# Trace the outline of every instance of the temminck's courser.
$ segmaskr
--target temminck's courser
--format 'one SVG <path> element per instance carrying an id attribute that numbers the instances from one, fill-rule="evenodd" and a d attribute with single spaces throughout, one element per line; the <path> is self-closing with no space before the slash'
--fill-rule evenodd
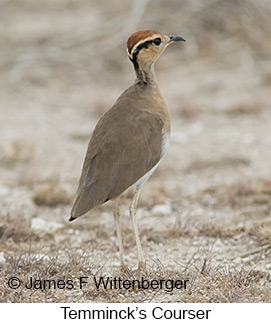
<path id="1" fill-rule="evenodd" d="M 144 262 L 136 218 L 136 211 L 141 188 L 157 167 L 167 148 L 170 134 L 170 119 L 168 109 L 160 91 L 155 76 L 153 65 L 168 45 L 178 41 L 185 41 L 181 36 L 168 36 L 153 30 L 142 30 L 132 34 L 127 41 L 127 47 L 128 55 L 134 66 L 136 77 L 135 83 L 122 93 L 110 110 L 106 112 L 98 122 L 91 137 L 84 162 L 77 193 L 71 213 L 70 222 L 92 209 L 108 201 L 113 199 L 113 209 L 119 246 L 121 266 L 124 266 L 121 227 L 121 214 L 118 205 L 118 200 L 122 193 L 132 187 L 134 191 L 134 196 L 129 209 L 134 231 L 138 254 L 139 268 L 144 268 Z"/>

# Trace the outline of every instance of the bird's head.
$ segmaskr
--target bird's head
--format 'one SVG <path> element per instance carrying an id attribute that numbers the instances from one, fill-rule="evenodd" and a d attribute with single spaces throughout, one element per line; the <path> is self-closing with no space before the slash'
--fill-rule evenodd
<path id="1" fill-rule="evenodd" d="M 185 39 L 179 36 L 168 36 L 156 31 L 152 30 L 142 30 L 134 33 L 128 38 L 127 45 L 127 50 L 129 59 L 133 62 L 135 69 L 144 69 L 151 66 L 158 58 L 163 52 L 167 46 L 177 41 L 185 41 Z"/>

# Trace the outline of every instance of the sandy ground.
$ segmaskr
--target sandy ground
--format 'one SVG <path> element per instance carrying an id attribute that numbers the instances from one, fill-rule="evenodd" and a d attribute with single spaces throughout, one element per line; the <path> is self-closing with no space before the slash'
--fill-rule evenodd
<path id="1" fill-rule="evenodd" d="M 37 5 L 29 0 L 16 7 L 16 2 L 2 1 L 0 18 L 3 23 L 1 29 L 3 50 L 1 54 L 0 93 L 1 136 L 0 149 L 0 263 L 1 277 L 0 296 L 2 302 L 126 302 L 270 302 L 271 221 L 270 217 L 271 203 L 271 113 L 271 63 L 265 45 L 256 52 L 246 38 L 239 49 L 235 42 L 238 37 L 227 38 L 217 34 L 218 46 L 214 48 L 207 34 L 207 49 L 196 41 L 199 32 L 183 28 L 187 43 L 167 49 L 156 66 L 157 77 L 172 115 L 172 134 L 170 147 L 162 163 L 143 189 L 137 214 L 147 270 L 138 276 L 136 248 L 128 212 L 131 197 L 128 193 L 121 201 L 126 270 L 120 271 L 116 235 L 110 202 L 71 223 L 68 219 L 89 137 L 98 119 L 113 103 L 117 96 L 134 81 L 132 67 L 126 58 L 125 47 L 126 33 L 122 30 L 119 38 L 110 38 L 110 25 L 115 26 L 112 32 L 120 29 L 117 17 L 124 17 L 131 8 L 122 8 L 118 0 L 113 14 L 101 3 L 81 1 L 79 6 L 73 1 Z M 143 290 L 128 291 L 95 289 L 92 277 L 114 276 L 132 280 L 142 276 L 148 279 L 190 279 L 187 290 Z M 89 276 L 92 283 L 85 288 L 44 290 L 20 288 L 12 290 L 6 282 L 14 275 L 26 283 L 31 276 L 36 279 L 77 280 L 79 276 Z M 168 25 L 162 20 L 149 23 L 149 27 L 167 31 L 179 33 L 177 14 Z M 156 17 L 163 8 L 160 1 L 152 15 Z M 198 11 L 187 3 L 184 8 L 195 15 Z M 103 33 L 98 23 L 109 19 Z M 142 14 L 143 20 L 151 10 L 149 3 Z M 177 4 L 172 0 L 171 13 L 175 12 Z"/>

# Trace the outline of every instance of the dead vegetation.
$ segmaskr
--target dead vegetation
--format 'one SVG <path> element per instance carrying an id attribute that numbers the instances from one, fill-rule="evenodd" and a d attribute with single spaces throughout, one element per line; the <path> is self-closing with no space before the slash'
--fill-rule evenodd
<path id="1" fill-rule="evenodd" d="M 229 263 L 225 266 L 216 265 L 213 258 L 214 254 L 211 249 L 201 250 L 193 255 L 192 260 L 182 263 L 177 259 L 176 270 L 169 270 L 166 265 L 157 259 L 152 261 L 147 267 L 147 271 L 139 273 L 128 267 L 121 271 L 117 269 L 110 273 L 111 278 L 114 278 L 131 281 L 144 278 L 149 281 L 156 280 L 188 280 L 187 289 L 175 289 L 169 292 L 164 289 L 141 289 L 127 290 L 95 288 L 94 277 L 109 277 L 102 265 L 98 270 L 94 272 L 94 264 L 89 261 L 89 255 L 76 253 L 69 254 L 69 262 L 64 264 L 60 254 L 67 251 L 66 247 L 49 255 L 41 253 L 45 251 L 30 245 L 28 253 L 20 252 L 6 257 L 7 266 L 1 268 L 1 302 L 81 302 L 82 300 L 90 302 L 159 302 L 163 301 L 186 302 L 245 302 L 249 300 L 253 302 L 270 302 L 270 277 L 266 272 L 255 270 L 248 270 L 243 266 L 239 268 L 233 264 Z M 7 285 L 5 280 L 11 276 L 19 278 L 24 285 L 30 286 L 30 276 L 33 280 L 46 281 L 48 286 L 42 289 L 38 288 L 27 289 L 23 287 L 12 291 Z M 66 282 L 70 280 L 74 285 L 74 289 L 60 288 L 53 288 L 47 281 L 57 281 Z M 88 277 L 88 285 L 80 290 L 78 281 L 80 277 Z"/>
<path id="2" fill-rule="evenodd" d="M 40 186 L 36 188 L 35 192 L 32 198 L 34 203 L 39 206 L 45 205 L 44 206 L 54 207 L 60 204 L 68 204 L 68 205 L 72 203 L 74 196 L 74 194 L 72 194 L 66 189 L 58 184 L 54 183 L 48 184 L 49 183 L 41 185 Z"/>
<path id="3" fill-rule="evenodd" d="M 5 214 L 7 215 L 1 217 L 2 219 L 0 229 L 0 242 L 3 244 L 10 240 L 11 240 L 16 244 L 29 241 L 33 235 L 30 231 L 29 229 L 30 225 L 29 220 L 23 216 L 16 214 L 16 216 L 12 216 L 11 214 Z"/>
<path id="4" fill-rule="evenodd" d="M 264 110 L 266 107 L 264 103 L 265 102 L 261 102 L 258 101 L 254 102 L 250 102 L 246 104 L 244 103 L 238 105 L 230 108 L 224 112 L 231 116 L 240 116 L 248 114 L 248 115 L 252 115 L 256 116 L 261 114 Z"/>
<path id="5" fill-rule="evenodd" d="M 249 234 L 253 235 L 252 236 L 259 244 L 264 245 L 268 244 L 271 245 L 271 221 L 270 218 L 259 221 L 252 222 L 249 229 Z"/>
<path id="6" fill-rule="evenodd" d="M 127 2 L 113 0 L 110 6 L 104 1 L 59 1 L 10 0 L 0 2 L 0 72 L 0 102 L 1 124 L 0 167 L 0 302 L 270 302 L 271 222 L 270 218 L 271 204 L 270 140 L 271 136 L 270 101 L 271 68 L 270 61 L 270 4 L 266 1 L 232 1 L 209 0 L 201 3 L 195 0 L 180 1 L 142 0 Z M 144 188 L 138 212 L 139 225 L 147 269 L 142 275 L 147 279 L 189 279 L 188 290 L 114 290 L 96 289 L 92 277 L 109 276 L 131 280 L 140 277 L 136 269 L 136 246 L 127 212 L 129 199 L 122 199 L 125 260 L 128 268 L 119 271 L 117 243 L 110 203 L 71 223 L 67 222 L 89 136 L 97 120 L 112 104 L 120 92 L 133 81 L 133 73 L 125 54 L 125 41 L 132 31 L 144 28 L 149 28 L 183 36 L 187 41 L 181 49 L 171 48 L 157 64 L 157 76 L 172 115 L 172 139 L 169 151 L 158 169 Z M 22 287 L 13 290 L 8 285 L 9 277 L 18 277 L 25 284 L 31 278 L 41 280 L 77 280 L 81 276 L 88 276 L 91 282 L 86 288 L 60 289 L 29 289 Z"/>

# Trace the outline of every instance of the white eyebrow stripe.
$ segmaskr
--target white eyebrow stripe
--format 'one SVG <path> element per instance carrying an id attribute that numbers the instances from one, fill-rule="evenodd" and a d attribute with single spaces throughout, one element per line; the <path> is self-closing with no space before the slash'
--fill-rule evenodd
<path id="1" fill-rule="evenodd" d="M 162 40 L 161 35 L 157 34 L 153 34 L 153 35 L 146 38 L 140 41 L 135 44 L 131 51 L 131 52 L 130 54 L 128 50 L 128 53 L 129 57 L 132 57 L 134 52 L 139 45 L 147 41 L 153 40 L 158 37 L 160 37 Z"/>
<path id="2" fill-rule="evenodd" d="M 132 53 L 129 52 L 128 47 L 127 49 L 127 53 L 129 58 L 132 59 L 132 55 L 133 57 Z"/>

